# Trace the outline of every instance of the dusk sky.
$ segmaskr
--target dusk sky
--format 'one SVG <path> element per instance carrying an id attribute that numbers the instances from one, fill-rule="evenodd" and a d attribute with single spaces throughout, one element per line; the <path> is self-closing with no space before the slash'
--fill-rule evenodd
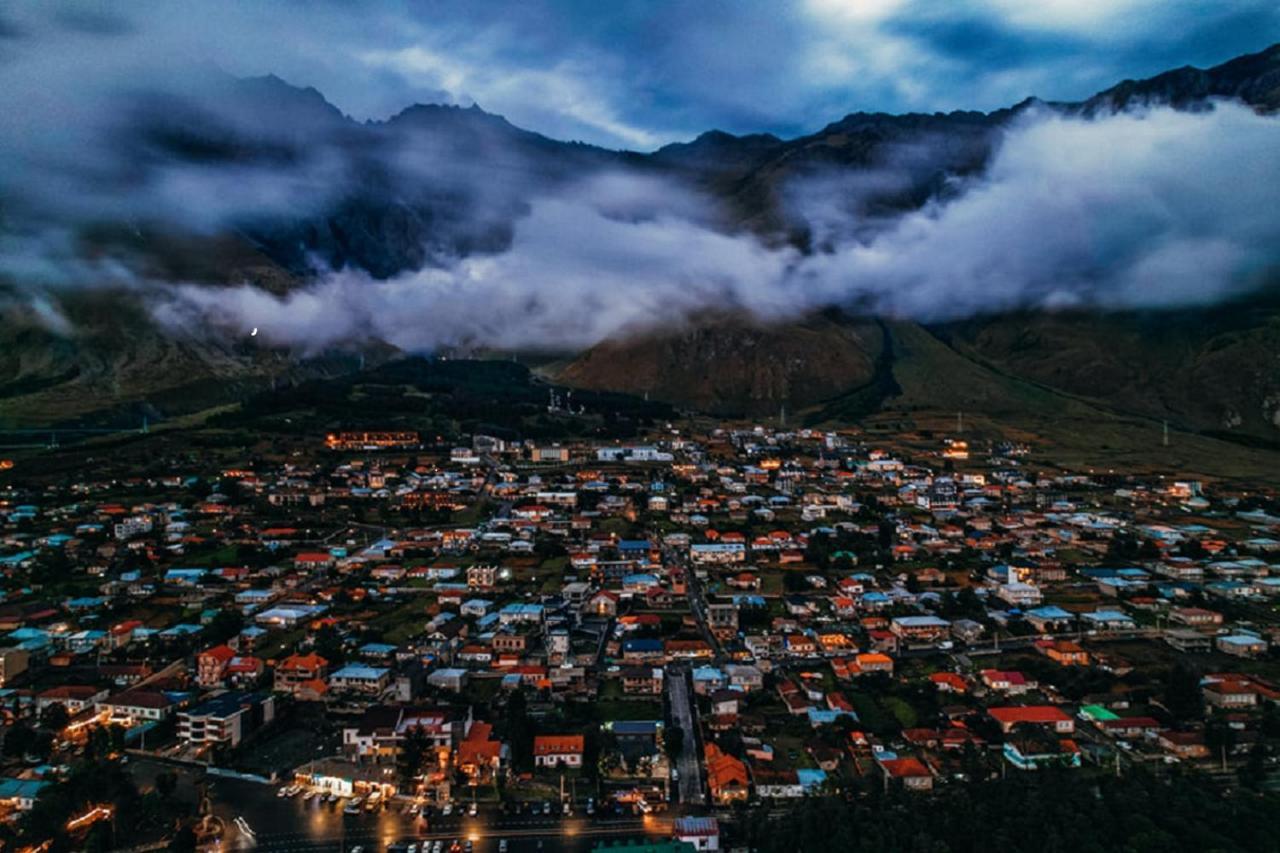
<path id="1" fill-rule="evenodd" d="M 766 131 L 787 137 L 814 130 L 850 112 L 994 109 L 1033 95 L 1048 99 L 1081 99 L 1124 78 L 1146 76 L 1182 64 L 1211 65 L 1280 40 L 1280 7 L 1272 0 L 1235 0 L 1215 3 L 1178 0 L 954 0 L 807 0 L 803 2 L 679 2 L 539 0 L 504 7 L 462 2 L 194 3 L 141 0 L 129 3 L 6 3 L 0 11 L 0 87 L 38 93 L 46 103 L 86 84 L 144 86 L 209 62 L 238 75 L 277 74 L 293 84 L 315 87 L 342 110 L 359 119 L 382 119 L 415 102 L 477 103 L 521 126 L 557 137 L 645 151 L 714 128 L 740 133 Z"/>

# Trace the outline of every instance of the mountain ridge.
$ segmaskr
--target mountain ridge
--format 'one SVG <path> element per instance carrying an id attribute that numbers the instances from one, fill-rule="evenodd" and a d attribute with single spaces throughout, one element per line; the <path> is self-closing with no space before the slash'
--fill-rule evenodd
<path id="1" fill-rule="evenodd" d="M 1213 98 L 1233 98 L 1267 114 L 1280 107 L 1280 48 L 1278 44 L 1206 69 L 1183 67 L 1141 80 L 1125 80 L 1082 101 L 1052 104 L 1029 98 L 1002 110 L 901 114 L 851 112 L 814 132 L 787 139 L 764 133 L 736 135 L 715 129 L 644 154 L 561 141 L 521 128 L 477 106 L 414 104 L 381 121 L 359 122 L 343 113 L 314 88 L 294 86 L 274 76 L 223 81 L 211 93 L 180 104 L 142 99 L 132 102 L 115 143 L 145 149 L 151 158 L 287 170 L 304 178 L 325 177 L 326 194 L 284 214 L 249 217 L 212 233 L 189 232 L 169 222 L 99 226 L 86 238 L 95 252 L 122 257 L 145 272 L 215 287 L 246 282 L 279 294 L 304 284 L 324 269 L 357 268 L 377 279 L 507 250 L 532 198 L 589 175 L 620 169 L 687 182 L 715 199 L 727 231 L 750 231 L 770 246 L 785 243 L 810 252 L 819 238 L 789 215 L 784 190 L 798 177 L 830 171 L 853 173 L 883 165 L 890 151 L 923 139 L 942 141 L 899 169 L 899 181 L 864 198 L 866 213 L 887 216 L 918 208 L 945 191 L 948 179 L 984 170 L 1008 122 L 1028 110 L 1042 108 L 1091 115 L 1158 103 L 1196 110 Z M 607 342 L 564 364 L 560 376 L 589 388 L 613 385 L 691 406 L 748 414 L 830 405 L 842 390 L 863 387 L 883 355 L 875 334 L 858 335 L 870 318 L 842 321 L 802 317 L 775 327 L 722 317 L 708 325 Z M 11 418 L 38 418 L 42 399 L 57 395 L 59 416 L 73 415 L 79 388 L 88 412 L 117 396 L 131 406 L 173 383 L 160 375 L 173 369 L 195 379 L 234 376 L 259 385 L 288 372 L 293 357 L 251 358 L 231 347 L 189 345 L 181 352 L 146 344 L 157 357 L 152 376 L 135 367 L 124 382 L 112 376 L 113 346 L 128 348 L 162 332 L 134 320 L 127 336 L 84 336 L 77 342 L 21 335 L 33 322 L 23 310 L 1 308 L 11 349 L 53 347 L 59 358 L 16 357 L 0 360 L 0 393 Z M 1211 404 L 1167 412 L 1195 429 L 1226 428 L 1271 436 L 1280 381 L 1262 364 L 1249 388 L 1236 388 L 1228 401 L 1222 371 L 1210 370 L 1188 387 L 1204 390 Z M 925 332 L 960 347 L 963 356 L 1072 390 L 1076 380 L 1049 375 L 1045 357 L 1014 345 L 1029 319 L 1012 316 L 974 319 L 971 325 Z M 1116 331 L 1101 317 L 1043 323 L 1042 333 L 1067 337 L 1084 359 Z M 784 345 L 787 326 L 804 329 L 803 344 L 771 365 L 766 351 Z M 725 347 L 749 352 L 755 371 L 714 364 Z M 1232 373 L 1249 366 L 1244 349 L 1209 336 L 1200 345 L 1233 351 Z M 1249 333 L 1267 342 L 1274 309 L 1268 307 Z M 641 387 L 633 370 L 643 354 L 651 387 Z M 824 364 L 817 377 L 804 377 L 805 360 Z M 1134 394 L 1132 387 L 1113 382 L 1109 394 Z M 686 392 L 669 387 L 676 376 L 685 376 Z M 1160 407 L 1148 400 L 1139 408 L 1155 417 Z M 78 357 L 94 369 L 75 369 Z"/>

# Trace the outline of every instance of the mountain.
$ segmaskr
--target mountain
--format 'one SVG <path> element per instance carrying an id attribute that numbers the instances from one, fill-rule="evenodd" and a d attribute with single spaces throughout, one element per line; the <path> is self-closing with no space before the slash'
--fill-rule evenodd
<path id="1" fill-rule="evenodd" d="M 778 413 L 779 407 L 805 408 L 847 392 L 850 387 L 872 381 L 883 342 L 877 323 L 824 315 L 789 324 L 762 324 L 743 317 L 702 318 L 686 328 L 633 340 L 608 341 L 593 348 L 554 374 L 557 380 L 576 387 L 641 394 L 715 414 Z"/>
<path id="2" fill-rule="evenodd" d="M 0 399 L 0 426 L 73 423 L 133 429 L 145 419 L 153 421 L 226 403 L 276 384 L 339 375 L 369 361 L 375 363 L 393 355 L 386 347 L 306 356 L 230 341 L 218 335 L 176 337 L 157 330 L 140 303 L 127 293 L 85 292 L 62 302 L 65 318 L 74 325 L 75 334 L 59 335 L 17 311 L 0 311 Z"/>
<path id="3" fill-rule="evenodd" d="M 992 381 L 993 371 L 1070 399 L 1089 399 L 1111 410 L 1161 418 L 1188 429 L 1280 439 L 1280 365 L 1263 355 L 1274 350 L 1280 315 L 1274 282 L 1269 292 L 1208 312 L 1197 309 L 1142 312 L 1047 312 L 986 315 L 967 322 L 927 327 L 899 322 L 919 345 L 925 338 L 937 344 L 915 350 L 948 357 L 937 368 L 943 377 L 969 372 L 960 362 L 978 367 L 980 377 L 956 398 L 951 389 L 967 387 L 916 369 L 923 359 L 888 369 L 893 378 L 870 389 L 864 364 L 896 359 L 879 345 L 894 336 L 866 338 L 865 358 L 845 375 L 825 370 L 826 387 L 846 384 L 860 414 L 896 394 L 901 405 L 952 408 L 967 394 L 1006 401 L 1010 410 L 1047 404 L 1042 395 L 1031 401 Z M 1182 68 L 1143 81 L 1125 81 L 1080 103 L 1046 104 L 1030 100 L 999 112 L 916 115 L 851 114 L 811 135 L 792 140 L 707 134 L 691 143 L 662 148 L 653 158 L 686 171 L 729 202 L 740 224 L 811 249 L 811 234 L 787 219 L 784 189 L 808 174 L 891 169 L 896 180 L 859 199 L 863 216 L 890 216 L 946 194 L 950 179 L 984 170 L 1004 125 L 1027 109 L 1042 108 L 1091 115 L 1142 105 L 1168 104 L 1181 109 L 1198 109 L 1210 98 L 1236 98 L 1265 113 L 1280 109 L 1280 44 L 1209 69 Z M 673 351 L 667 332 L 620 347 L 611 342 L 594 348 L 556 374 L 569 382 L 592 386 L 628 376 L 633 391 L 642 386 L 626 369 L 642 357 L 667 359 L 645 373 L 663 377 L 716 374 L 715 364 L 698 356 L 714 346 Z M 701 391 L 699 384 L 653 383 L 648 390 L 685 405 L 723 409 L 724 400 L 739 400 L 738 415 L 772 415 L 783 403 L 795 409 L 820 402 L 812 395 L 779 384 L 775 396 L 748 394 L 744 385 L 719 385 L 714 394 Z M 838 393 L 823 400 L 826 413 L 843 412 Z M 906 146 L 916 157 L 892 160 Z"/>
<path id="4" fill-rule="evenodd" d="M 956 179 L 985 170 L 1008 122 L 1032 108 L 1092 115 L 1149 103 L 1199 110 L 1210 98 L 1235 98 L 1264 113 L 1280 109 L 1280 45 L 1206 69 L 1184 68 L 1117 85 L 1080 103 L 1045 104 L 1031 99 L 998 111 L 893 115 L 855 112 L 794 140 L 714 131 L 645 155 L 558 141 L 517 127 L 477 107 L 417 105 L 381 122 L 357 122 L 316 93 L 271 77 L 242 80 L 221 77 L 186 98 L 130 93 L 109 143 L 119 162 L 103 181 L 116 193 L 180 166 L 263 186 L 261 208 L 225 211 L 215 224 L 160 218 L 95 221 L 78 235 L 86 250 L 146 275 L 216 287 L 247 282 L 276 293 L 288 292 L 326 269 L 361 269 L 376 279 L 505 251 L 534 198 L 594 175 L 625 171 L 699 188 L 718 202 L 716 226 L 808 252 L 825 248 L 793 206 L 809 178 L 877 178 L 852 194 L 853 216 L 882 221 L 955 193 Z M 885 405 L 950 407 L 955 393 L 972 393 L 1008 408 L 1083 399 L 1109 410 L 1171 420 L 1182 428 L 1279 438 L 1280 378 L 1265 354 L 1275 352 L 1278 312 L 1273 299 L 1217 312 L 1001 314 L 935 327 L 826 313 L 771 326 L 730 313 L 702 318 L 682 328 L 608 341 L 566 360 L 554 376 L 582 388 L 623 390 L 723 414 L 776 414 L 781 407 L 837 418 L 854 417 Z M 135 307 L 140 296 L 125 290 L 66 295 L 64 307 L 77 332 L 51 331 L 0 281 L 0 422 L 68 420 L 96 413 L 150 411 L 159 417 L 236 397 L 270 382 L 344 369 L 341 357 L 308 360 L 292 353 L 208 339 L 174 339 Z M 971 377 L 970 388 L 947 382 L 947 374 Z M 217 193 L 192 201 L 217 207 Z"/>

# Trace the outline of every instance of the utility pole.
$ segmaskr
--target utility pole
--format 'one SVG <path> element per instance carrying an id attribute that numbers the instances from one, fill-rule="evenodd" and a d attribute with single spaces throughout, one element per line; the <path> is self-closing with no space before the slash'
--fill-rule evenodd
<path id="1" fill-rule="evenodd" d="M 1165 448 L 1169 446 L 1169 431 L 1168 420 L 1163 421 L 1163 427 L 1162 444 Z"/>
<path id="2" fill-rule="evenodd" d="M 957 411 L 957 434 L 963 434 L 963 415 L 962 411 Z"/>

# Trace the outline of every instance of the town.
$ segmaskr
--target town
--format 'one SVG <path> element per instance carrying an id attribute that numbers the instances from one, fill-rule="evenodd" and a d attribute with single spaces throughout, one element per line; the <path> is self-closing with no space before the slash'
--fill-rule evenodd
<path id="1" fill-rule="evenodd" d="M 1 785 L 5 845 L 18 849 L 215 849 L 405 851 L 554 849 L 668 851 L 764 848 L 757 820 L 817 801 L 848 803 L 884 796 L 920 809 L 952 789 L 1011 780 L 1192 776 L 1213 790 L 1273 791 L 1280 783 L 1275 757 L 1280 746 L 1280 502 L 1264 486 L 1046 466 L 1031 445 L 962 432 L 831 430 L 707 422 L 656 423 L 630 440 L 470 433 L 443 438 L 399 427 L 302 433 L 253 448 L 209 442 L 147 458 L 48 471 L 36 455 L 0 470 L 0 706 L 4 714 Z"/>

